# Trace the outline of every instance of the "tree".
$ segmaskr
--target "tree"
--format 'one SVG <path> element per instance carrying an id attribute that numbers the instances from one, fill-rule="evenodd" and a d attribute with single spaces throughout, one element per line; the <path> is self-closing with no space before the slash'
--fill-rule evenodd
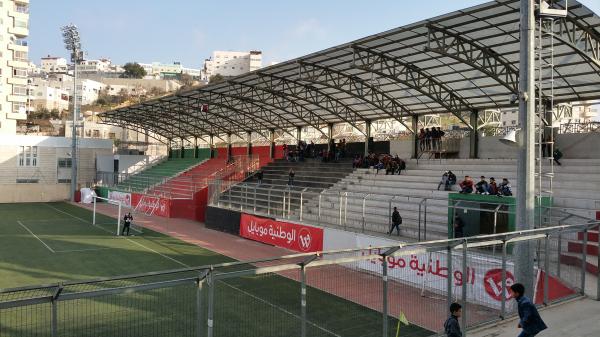
<path id="1" fill-rule="evenodd" d="M 214 74 L 216 75 L 212 75 L 209 79 L 209 84 L 215 84 L 223 82 L 226 80 L 225 77 L 219 74 Z"/>
<path id="2" fill-rule="evenodd" d="M 121 78 L 136 78 L 140 79 L 144 77 L 147 74 L 144 68 L 136 62 L 135 63 L 129 62 L 123 66 L 124 71 L 122 75 L 121 74 Z"/>

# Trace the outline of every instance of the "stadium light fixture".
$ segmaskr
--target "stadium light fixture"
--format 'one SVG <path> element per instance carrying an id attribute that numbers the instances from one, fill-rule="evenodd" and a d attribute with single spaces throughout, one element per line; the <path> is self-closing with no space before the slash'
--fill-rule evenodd
<path id="1" fill-rule="evenodd" d="M 75 201 L 75 193 L 77 189 L 77 123 L 79 112 L 77 102 L 78 93 L 77 92 L 77 64 L 83 60 L 83 53 L 81 49 L 81 43 L 80 36 L 77 26 L 70 24 L 65 26 L 61 27 L 62 34 L 65 47 L 71 54 L 71 61 L 73 64 L 73 107 L 72 130 L 72 140 L 71 163 L 71 201 Z"/>

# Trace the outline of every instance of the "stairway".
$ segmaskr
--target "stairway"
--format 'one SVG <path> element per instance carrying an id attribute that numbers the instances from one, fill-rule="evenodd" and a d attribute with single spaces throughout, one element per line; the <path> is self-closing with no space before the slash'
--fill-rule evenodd
<path id="1" fill-rule="evenodd" d="M 567 240 L 567 251 L 561 254 L 561 263 L 578 267 L 582 266 L 583 252 L 585 246 L 586 256 L 586 263 L 585 267 L 587 272 L 595 275 L 599 275 L 598 257 L 599 251 L 599 233 L 598 228 L 594 230 L 589 230 L 588 233 L 587 244 L 584 246 L 584 236 L 584 232 L 577 232 L 577 240 Z"/>
<path id="2" fill-rule="evenodd" d="M 243 210 L 252 210 L 252 212 L 300 220 L 300 203 L 304 204 L 324 190 L 333 186 L 342 178 L 353 172 L 351 161 L 345 160 L 338 163 L 324 163 L 315 159 L 308 159 L 303 162 L 289 162 L 285 160 L 277 160 L 263 167 L 263 181 L 260 186 L 255 176 L 249 178 L 243 183 L 237 184 L 222 193 L 218 201 L 218 205 Z M 288 175 L 291 168 L 295 173 L 293 186 L 288 186 Z"/>

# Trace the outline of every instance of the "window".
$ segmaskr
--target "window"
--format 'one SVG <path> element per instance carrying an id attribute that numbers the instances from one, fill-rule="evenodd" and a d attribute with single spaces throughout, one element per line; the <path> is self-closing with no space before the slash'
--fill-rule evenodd
<path id="1" fill-rule="evenodd" d="M 72 166 L 72 159 L 70 158 L 58 158 L 58 168 L 71 168 Z"/>
<path id="2" fill-rule="evenodd" d="M 13 72 L 13 76 L 19 78 L 27 78 L 27 70 L 22 68 L 14 68 Z"/>
<path id="3" fill-rule="evenodd" d="M 39 179 L 30 179 L 24 178 L 26 179 L 20 178 L 22 179 L 16 179 L 16 183 L 20 184 L 23 183 L 38 183 L 39 181 Z"/>
<path id="4" fill-rule="evenodd" d="M 13 83 L 13 94 L 15 95 L 22 96 L 26 96 L 27 94 L 27 87 L 23 85 L 14 85 Z"/>
<path id="5" fill-rule="evenodd" d="M 512 120 L 511 123 L 513 125 L 517 124 L 516 123 L 516 120 Z"/>
<path id="6" fill-rule="evenodd" d="M 13 57 L 15 61 L 28 62 L 28 52 L 22 51 L 15 51 Z"/>
<path id="7" fill-rule="evenodd" d="M 37 146 L 20 146 L 18 156 L 18 166 L 25 167 L 33 167 L 37 166 L 37 160 L 38 150 Z"/>

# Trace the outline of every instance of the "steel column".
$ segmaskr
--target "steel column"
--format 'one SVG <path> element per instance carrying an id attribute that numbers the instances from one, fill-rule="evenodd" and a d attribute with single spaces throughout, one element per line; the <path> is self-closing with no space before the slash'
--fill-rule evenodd
<path id="1" fill-rule="evenodd" d="M 503 319 L 506 317 L 506 287 L 507 269 L 506 271 L 507 265 L 507 248 L 508 242 L 504 241 L 502 248 L 502 264 L 501 271 L 502 269 L 501 279 L 502 283 L 501 284 L 501 309 L 500 318 Z"/>
<path id="2" fill-rule="evenodd" d="M 411 137 L 412 143 L 413 144 L 411 158 L 414 159 L 418 158 L 419 152 L 419 141 L 418 137 L 419 135 L 418 126 L 419 116 L 417 115 L 413 115 L 412 118 L 412 127 L 414 131 Z"/>
<path id="3" fill-rule="evenodd" d="M 306 305 L 306 274 L 305 265 L 303 264 L 302 263 L 300 271 L 301 275 L 301 337 L 306 337 L 307 316 Z"/>
<path id="4" fill-rule="evenodd" d="M 247 131 L 247 154 L 248 156 L 252 154 L 252 143 L 251 136 L 252 138 L 252 133 L 251 131 Z"/>
<path id="5" fill-rule="evenodd" d="M 447 306 L 448 310 L 453 302 L 453 265 L 453 261 L 452 246 L 449 244 L 447 247 L 447 264 L 446 262 L 447 273 L 448 277 L 446 278 L 447 304 Z"/>
<path id="6" fill-rule="evenodd" d="M 370 120 L 366 120 L 365 123 L 365 144 L 364 153 L 365 157 L 368 155 L 370 148 L 369 149 L 371 134 L 371 126 L 372 122 Z"/>
<path id="7" fill-rule="evenodd" d="M 585 295 L 586 276 L 587 260 L 587 256 L 588 234 L 588 229 L 587 226 L 584 230 L 583 235 L 583 237 L 582 258 L 581 256 L 582 261 L 581 268 L 582 268 L 581 275 L 581 295 Z"/>
<path id="8" fill-rule="evenodd" d="M 332 143 L 333 139 L 333 128 L 334 124 L 332 123 L 328 123 L 327 125 L 328 131 L 327 135 L 328 145 L 327 150 L 328 148 L 328 152 L 336 150 L 331 148 Z"/>
<path id="9" fill-rule="evenodd" d="M 383 292 L 382 304 L 383 322 L 383 337 L 388 337 L 388 272 L 387 257 L 385 254 L 381 256 L 383 257 L 382 266 L 382 275 L 383 286 L 382 284 Z"/>
<path id="10" fill-rule="evenodd" d="M 204 280 L 203 277 L 198 279 L 197 287 L 196 292 L 196 297 L 197 319 L 197 324 L 198 322 L 197 331 L 197 337 L 202 337 L 203 333 L 203 313 L 202 309 L 203 305 L 202 300 L 202 293 Z"/>
<path id="11" fill-rule="evenodd" d="M 470 152 L 469 150 L 470 155 L 469 157 L 473 159 L 478 158 L 479 146 L 479 134 L 478 130 L 479 114 L 479 110 L 473 110 L 470 115 L 470 123 L 473 128 L 470 131 L 470 138 L 469 136 L 470 144 Z"/>
<path id="12" fill-rule="evenodd" d="M 207 337 L 213 337 L 214 332 L 213 330 L 214 308 L 214 290 L 215 286 L 212 271 L 207 275 L 208 283 L 207 281 L 208 291 L 208 301 L 207 324 Z"/>
<path id="13" fill-rule="evenodd" d="M 467 294 L 468 272 L 467 262 L 468 244 L 466 239 L 463 243 L 462 268 L 463 277 L 462 282 L 462 292 L 461 296 L 462 306 L 462 321 L 461 323 L 463 332 L 463 336 L 467 336 L 467 315 L 468 311 L 467 306 Z M 449 278 L 451 278 L 449 274 Z"/>
<path id="14" fill-rule="evenodd" d="M 549 235 L 547 234 L 544 241 L 544 278 L 543 290 L 544 294 L 543 297 L 543 301 L 544 305 L 548 305 L 549 303 L 549 261 L 550 257 L 549 256 Z M 560 261 L 557 262 L 560 264 Z"/>
<path id="15" fill-rule="evenodd" d="M 535 184 L 535 99 L 535 59 L 534 48 L 535 34 L 534 11 L 534 1 L 520 1 L 521 20 L 520 27 L 520 62 L 519 67 L 520 71 L 519 86 L 519 122 L 521 130 L 521 138 L 518 145 L 518 165 L 517 178 L 518 182 L 517 195 L 516 230 L 525 230 L 534 228 L 535 220 Z M 534 286 L 534 246 L 528 241 L 522 241 L 515 244 L 515 278 L 525 286 L 525 292 L 528 297 L 532 298 Z"/>
<path id="16" fill-rule="evenodd" d="M 275 157 L 275 129 L 270 129 L 270 159 L 274 159 Z"/>

